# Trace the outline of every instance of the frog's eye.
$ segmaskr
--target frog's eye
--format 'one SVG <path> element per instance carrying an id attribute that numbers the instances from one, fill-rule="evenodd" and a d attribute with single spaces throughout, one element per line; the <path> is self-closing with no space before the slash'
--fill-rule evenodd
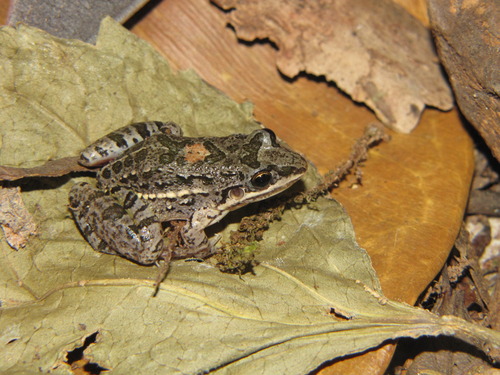
<path id="1" fill-rule="evenodd" d="M 270 172 L 266 170 L 262 171 L 258 171 L 251 179 L 251 182 L 254 187 L 259 188 L 263 188 L 267 187 L 270 183 L 272 178 L 272 176 Z"/>

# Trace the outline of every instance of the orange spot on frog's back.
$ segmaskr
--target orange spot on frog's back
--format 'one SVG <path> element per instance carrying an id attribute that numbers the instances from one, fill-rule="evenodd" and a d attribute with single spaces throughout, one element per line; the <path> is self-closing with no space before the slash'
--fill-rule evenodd
<path id="1" fill-rule="evenodd" d="M 194 163 L 200 161 L 204 161 L 206 157 L 210 155 L 210 153 L 208 149 L 201 143 L 193 143 L 195 144 L 186 145 L 184 148 L 184 154 L 185 160 L 189 163 Z"/>

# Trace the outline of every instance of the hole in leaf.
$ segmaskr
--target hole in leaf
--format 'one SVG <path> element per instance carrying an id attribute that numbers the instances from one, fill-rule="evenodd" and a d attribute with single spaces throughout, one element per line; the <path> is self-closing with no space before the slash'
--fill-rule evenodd
<path id="1" fill-rule="evenodd" d="M 331 314 L 337 318 L 345 321 L 350 320 L 350 318 L 346 316 L 339 312 L 338 312 L 332 307 L 329 312 Z"/>
<path id="2" fill-rule="evenodd" d="M 101 374 L 102 371 L 108 371 L 110 370 L 103 367 L 102 367 L 96 363 L 93 363 L 89 362 L 83 366 L 83 370 L 90 375 L 97 375 Z"/>
<path id="3" fill-rule="evenodd" d="M 83 354 L 85 349 L 93 343 L 95 343 L 98 332 L 99 331 L 97 331 L 92 334 L 86 337 L 82 346 L 74 349 L 74 350 L 68 352 L 67 359 L 67 363 L 71 365 L 73 363 L 79 360 L 83 359 L 84 355 Z"/>
<path id="4" fill-rule="evenodd" d="M 82 346 L 78 347 L 73 350 L 68 352 L 66 357 L 67 361 L 66 363 L 71 366 L 72 371 L 75 373 L 82 373 L 81 370 L 83 370 L 83 373 L 91 375 L 99 375 L 103 371 L 109 371 L 109 369 L 102 367 L 96 363 L 92 363 L 89 359 L 85 358 L 84 351 L 92 344 L 96 342 L 96 339 L 99 332 L 97 331 L 86 337 Z"/>

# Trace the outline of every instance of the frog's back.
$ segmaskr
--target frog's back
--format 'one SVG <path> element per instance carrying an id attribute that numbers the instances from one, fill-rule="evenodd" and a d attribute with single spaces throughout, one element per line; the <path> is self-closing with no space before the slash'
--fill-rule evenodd
<path id="1" fill-rule="evenodd" d="M 194 191 L 198 194 L 206 190 L 212 190 L 215 182 L 222 174 L 226 178 L 237 175 L 234 169 L 234 162 L 230 161 L 234 151 L 229 148 L 236 143 L 232 141 L 227 142 L 228 137 L 222 138 L 209 137 L 205 138 L 191 138 L 172 135 L 160 134 L 150 137 L 126 151 L 121 157 L 102 168 L 98 176 L 100 186 L 104 189 L 110 189 L 116 187 L 122 187 L 144 195 L 174 195 L 176 192 L 190 190 Z"/>

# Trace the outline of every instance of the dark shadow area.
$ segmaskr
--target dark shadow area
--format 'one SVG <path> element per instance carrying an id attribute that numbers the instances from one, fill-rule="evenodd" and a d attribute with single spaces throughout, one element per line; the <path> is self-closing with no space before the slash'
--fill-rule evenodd
<path id="1" fill-rule="evenodd" d="M 146 4 L 137 12 L 130 18 L 125 22 L 124 21 L 123 26 L 129 30 L 133 28 L 136 25 L 150 12 L 160 3 L 163 1 L 161 0 L 151 0 Z"/>

